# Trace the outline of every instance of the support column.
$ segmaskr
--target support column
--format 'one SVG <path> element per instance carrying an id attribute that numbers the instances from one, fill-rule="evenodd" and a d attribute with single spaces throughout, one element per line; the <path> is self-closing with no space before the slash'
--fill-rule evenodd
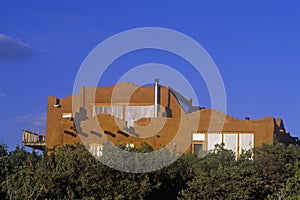
<path id="1" fill-rule="evenodd" d="M 154 90 L 155 90 L 154 95 L 154 118 L 157 118 L 158 116 L 158 87 L 159 79 L 157 78 L 153 81 L 155 81 L 155 85 Z"/>

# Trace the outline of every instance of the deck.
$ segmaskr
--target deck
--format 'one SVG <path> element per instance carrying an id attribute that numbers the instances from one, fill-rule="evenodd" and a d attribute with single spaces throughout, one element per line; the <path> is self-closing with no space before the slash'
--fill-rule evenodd
<path id="1" fill-rule="evenodd" d="M 45 130 L 38 130 L 34 131 L 24 130 L 22 132 L 22 143 L 24 146 L 36 149 L 42 150 L 46 148 L 46 135 Z"/>

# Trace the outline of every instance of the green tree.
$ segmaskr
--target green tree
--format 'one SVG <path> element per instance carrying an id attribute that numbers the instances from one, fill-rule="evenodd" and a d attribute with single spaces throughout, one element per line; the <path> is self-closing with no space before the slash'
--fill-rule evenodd
<path id="1" fill-rule="evenodd" d="M 269 195 L 270 200 L 271 199 L 275 197 L 275 198 L 279 199 L 296 200 L 300 199 L 300 161 L 296 161 L 294 165 L 294 169 L 293 169 L 295 172 L 294 176 L 292 176 L 286 179 L 286 181 L 283 185 L 282 183 L 282 188 L 276 193 L 273 195 Z"/>
<path id="2" fill-rule="evenodd" d="M 260 147 L 254 149 L 255 157 L 254 163 L 260 175 L 264 181 L 264 187 L 261 191 L 264 197 L 268 197 L 277 198 L 276 195 L 280 189 L 286 182 L 286 180 L 295 175 L 296 171 L 294 167 L 294 163 L 300 160 L 300 148 L 292 145 L 287 146 L 283 144 L 279 143 L 271 144 L 264 144 Z"/>
<path id="3" fill-rule="evenodd" d="M 69 145 L 48 150 L 41 155 L 34 152 L 29 152 L 17 146 L 14 151 L 8 153 L 6 145 L 0 145 L 1 184 L 0 199 L 7 199 L 138 199 L 269 199 L 299 199 L 300 181 L 300 148 L 295 146 L 287 146 L 280 144 L 264 145 L 251 151 L 245 152 L 237 159 L 232 151 L 225 149 L 223 144 L 216 146 L 214 150 L 208 153 L 206 157 L 200 159 L 192 154 L 177 155 L 162 147 L 159 154 L 150 154 L 153 150 L 148 144 L 144 143 L 141 148 L 128 148 L 121 146 L 124 150 L 132 152 L 141 152 L 148 156 L 147 161 L 153 161 L 153 167 L 162 166 L 175 160 L 171 165 L 152 172 L 144 173 L 126 173 L 111 168 L 100 162 L 89 153 L 83 145 Z M 130 171 L 137 167 L 146 167 L 145 157 L 125 157 L 129 154 L 119 154 L 112 145 L 106 144 L 104 155 L 100 158 L 117 165 L 122 165 Z M 113 155 L 115 160 L 107 160 Z M 159 163 L 156 156 L 160 156 Z"/>
<path id="4" fill-rule="evenodd" d="M 6 144 L 0 143 L 0 199 L 4 199 L 6 195 L 6 190 L 5 192 L 4 184 L 3 184 L 5 180 L 8 173 L 8 168 L 7 170 L 8 164 L 8 158 L 7 160 L 8 154 L 8 148 Z"/>

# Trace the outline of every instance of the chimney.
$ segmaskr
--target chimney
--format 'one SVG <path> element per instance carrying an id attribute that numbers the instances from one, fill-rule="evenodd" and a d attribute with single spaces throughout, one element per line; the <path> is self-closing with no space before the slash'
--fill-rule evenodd
<path id="1" fill-rule="evenodd" d="M 155 83 L 154 91 L 155 89 L 154 94 L 154 118 L 157 118 L 158 116 L 158 87 L 159 79 L 157 77 L 154 81 Z"/>

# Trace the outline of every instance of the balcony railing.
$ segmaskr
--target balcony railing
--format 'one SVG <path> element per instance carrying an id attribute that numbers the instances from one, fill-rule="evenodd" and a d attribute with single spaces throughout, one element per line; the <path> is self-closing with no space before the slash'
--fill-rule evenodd
<path id="1" fill-rule="evenodd" d="M 46 147 L 46 137 L 45 130 L 39 130 L 35 131 L 23 130 L 22 135 L 22 144 L 25 146 L 42 150 L 43 149 Z"/>

